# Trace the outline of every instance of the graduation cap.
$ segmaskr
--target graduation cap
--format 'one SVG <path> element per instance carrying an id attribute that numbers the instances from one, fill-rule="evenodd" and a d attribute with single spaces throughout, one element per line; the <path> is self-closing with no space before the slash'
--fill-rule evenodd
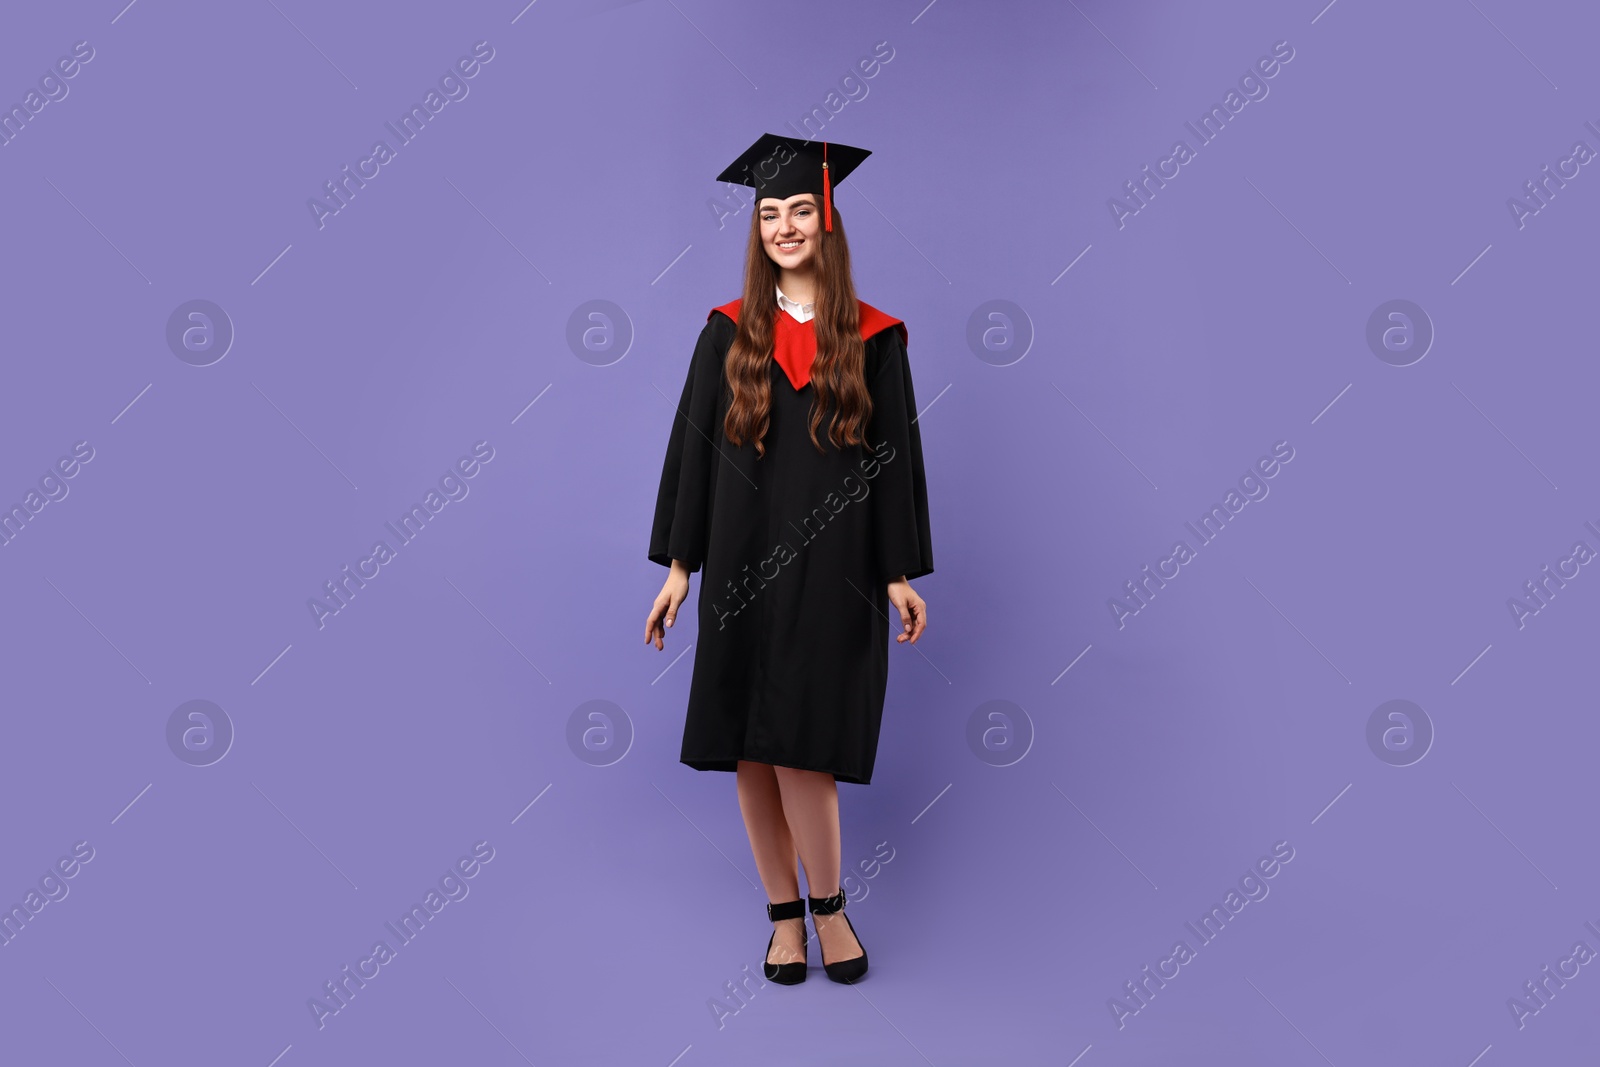
<path id="1" fill-rule="evenodd" d="M 763 134 L 717 177 L 719 181 L 750 186 L 756 190 L 757 202 L 764 197 L 784 199 L 803 193 L 820 194 L 823 200 L 826 230 L 832 232 L 831 189 L 839 184 L 871 153 L 867 150 L 837 143 L 806 141 L 779 135 Z"/>

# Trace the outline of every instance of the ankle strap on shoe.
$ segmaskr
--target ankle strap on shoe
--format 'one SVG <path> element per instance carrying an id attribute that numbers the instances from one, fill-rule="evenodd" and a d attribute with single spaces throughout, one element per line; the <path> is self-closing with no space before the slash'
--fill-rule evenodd
<path id="1" fill-rule="evenodd" d="M 843 910 L 846 902 L 846 894 L 842 889 L 836 894 L 826 898 L 807 897 L 809 908 L 812 914 L 831 914 Z"/>
<path id="2" fill-rule="evenodd" d="M 797 899 L 793 901 L 774 904 L 769 902 L 766 907 L 769 921 L 774 921 L 798 918 L 803 918 L 805 914 L 805 903 Z"/>

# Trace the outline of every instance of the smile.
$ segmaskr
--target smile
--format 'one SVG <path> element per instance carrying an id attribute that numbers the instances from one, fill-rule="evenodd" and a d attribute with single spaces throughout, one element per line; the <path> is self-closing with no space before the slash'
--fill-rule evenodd
<path id="1" fill-rule="evenodd" d="M 799 247 L 804 241 L 799 240 L 793 240 L 795 241 L 779 242 L 778 247 L 783 250 L 791 251 Z"/>

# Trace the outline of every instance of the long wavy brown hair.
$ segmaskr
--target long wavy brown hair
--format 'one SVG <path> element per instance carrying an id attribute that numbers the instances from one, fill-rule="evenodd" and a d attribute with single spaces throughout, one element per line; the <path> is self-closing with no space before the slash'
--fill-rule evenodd
<path id="1" fill-rule="evenodd" d="M 873 408 L 864 375 L 864 344 L 860 334 L 858 298 L 853 284 L 849 248 L 837 203 L 833 205 L 833 231 L 818 228 L 815 261 L 816 281 L 813 324 L 817 345 L 811 374 L 814 396 L 808 432 L 818 452 L 826 452 L 817 433 L 826 412 L 833 412 L 827 436 L 835 448 L 862 443 Z M 770 426 L 771 386 L 775 318 L 779 313 L 776 297 L 779 270 L 763 247 L 759 199 L 751 219 L 737 332 L 726 357 L 725 374 L 732 396 L 724 422 L 724 435 L 735 447 L 752 438 L 758 457 L 765 453 L 763 440 Z"/>

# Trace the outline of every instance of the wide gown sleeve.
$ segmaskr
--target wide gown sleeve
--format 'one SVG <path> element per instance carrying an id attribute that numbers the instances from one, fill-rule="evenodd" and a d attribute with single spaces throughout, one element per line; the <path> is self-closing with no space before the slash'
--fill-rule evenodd
<path id="1" fill-rule="evenodd" d="M 716 422 L 722 367 L 717 325 L 714 316 L 701 331 L 673 420 L 660 481 L 648 551 L 649 560 L 670 568 L 673 559 L 682 560 L 690 572 L 698 571 L 703 564 L 707 545 L 714 477 Z"/>
<path id="2" fill-rule="evenodd" d="M 880 581 L 892 581 L 903 575 L 908 581 L 934 571 L 925 470 L 911 372 L 904 339 L 898 326 L 886 328 L 877 337 L 883 348 L 883 361 L 870 388 L 873 404 L 867 443 L 868 450 L 874 451 L 880 468 L 871 486 L 874 563 Z"/>

